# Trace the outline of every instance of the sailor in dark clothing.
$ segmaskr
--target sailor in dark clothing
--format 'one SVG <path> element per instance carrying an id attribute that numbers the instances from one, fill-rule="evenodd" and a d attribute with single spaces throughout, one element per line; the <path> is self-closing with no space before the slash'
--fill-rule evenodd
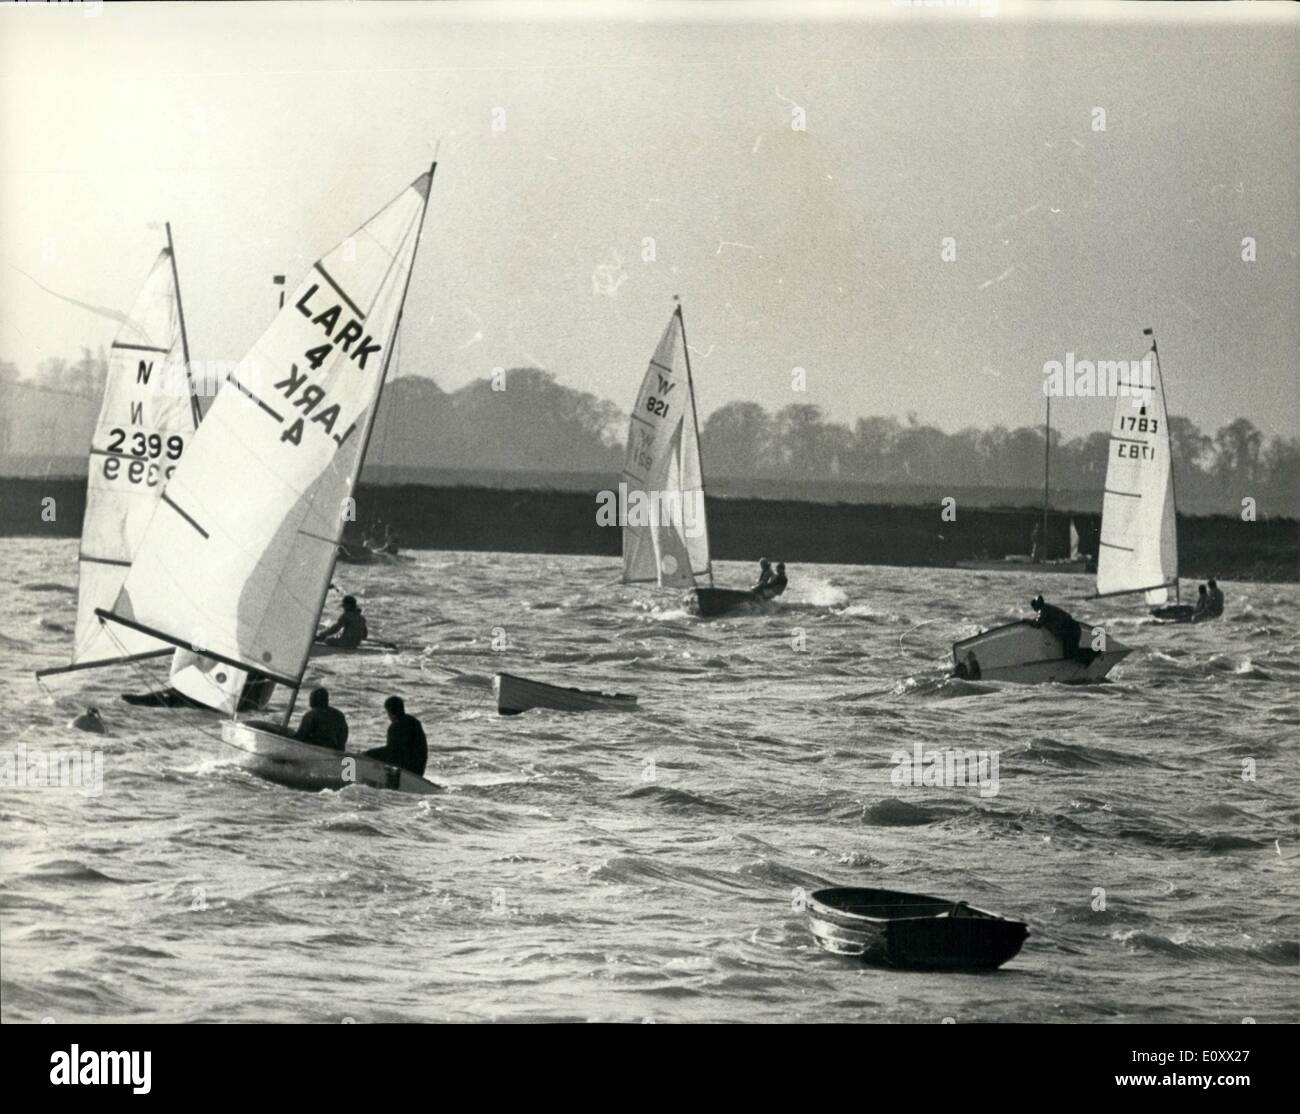
<path id="1" fill-rule="evenodd" d="M 763 595 L 766 588 L 773 578 L 773 573 L 770 562 L 767 558 L 761 558 L 759 563 L 760 565 L 760 572 L 758 580 L 751 590 L 758 595 Z"/>
<path id="2" fill-rule="evenodd" d="M 312 691 L 309 698 L 309 710 L 303 715 L 295 736 L 298 740 L 343 752 L 348 736 L 348 724 L 342 712 L 330 706 L 328 690 L 318 687 Z"/>
<path id="3" fill-rule="evenodd" d="M 1192 616 L 1193 620 L 1197 620 L 1203 618 L 1208 617 L 1207 612 L 1209 605 L 1209 600 L 1208 591 L 1206 585 L 1202 584 L 1198 586 L 1198 598 Z"/>
<path id="4" fill-rule="evenodd" d="M 1225 601 L 1223 592 L 1217 585 L 1217 581 L 1211 578 L 1208 582 L 1208 601 L 1206 611 L 1206 617 L 1218 617 L 1223 614 Z"/>
<path id="5" fill-rule="evenodd" d="M 785 590 L 788 582 L 784 563 L 779 561 L 776 565 L 776 573 L 768 585 L 767 590 L 767 594 L 770 599 L 781 595 Z"/>
<path id="6" fill-rule="evenodd" d="M 402 697 L 390 696 L 383 705 L 390 719 L 385 746 L 367 751 L 366 754 L 389 765 L 396 766 L 422 776 L 427 762 L 427 741 L 420 721 L 406 713 Z"/>
<path id="7" fill-rule="evenodd" d="M 364 617 L 359 609 L 355 596 L 344 596 L 342 603 L 343 611 L 339 619 L 331 626 L 316 636 L 316 641 L 348 649 L 356 649 L 368 636 L 368 629 Z"/>
<path id="8" fill-rule="evenodd" d="M 1082 627 L 1068 612 L 1058 607 L 1046 603 L 1040 594 L 1031 601 L 1031 607 L 1039 614 L 1032 624 L 1047 630 L 1061 641 L 1064 657 L 1073 658 L 1087 664 L 1096 657 L 1096 652 L 1089 647 L 1080 647 Z"/>

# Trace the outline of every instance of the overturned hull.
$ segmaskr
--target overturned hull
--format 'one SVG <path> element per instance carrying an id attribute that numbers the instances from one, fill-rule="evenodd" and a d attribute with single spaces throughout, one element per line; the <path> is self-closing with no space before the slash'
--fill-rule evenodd
<path id="1" fill-rule="evenodd" d="M 574 712 L 600 711 L 625 712 L 637 710 L 638 701 L 635 695 L 561 687 L 506 673 L 497 673 L 492 680 L 496 695 L 498 712 L 503 715 L 513 715 L 535 708 Z"/>
<path id="2" fill-rule="evenodd" d="M 1077 654 L 1067 654 L 1059 639 L 1048 630 L 1035 626 L 1030 621 L 1021 621 L 992 629 L 953 644 L 954 673 L 967 679 L 1029 683 L 1052 683 L 1081 684 L 1098 682 L 1132 650 L 1109 635 L 1104 638 L 1104 650 L 1091 651 L 1095 628 L 1082 622 L 1079 644 L 1084 649 Z"/>

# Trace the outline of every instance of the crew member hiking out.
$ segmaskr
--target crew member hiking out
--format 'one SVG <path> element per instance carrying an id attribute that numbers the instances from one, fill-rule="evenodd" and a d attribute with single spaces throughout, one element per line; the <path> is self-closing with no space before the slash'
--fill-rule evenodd
<path id="1" fill-rule="evenodd" d="M 342 603 L 343 610 L 338 620 L 328 628 L 318 634 L 315 641 L 347 649 L 356 649 L 368 636 L 368 628 L 364 617 L 354 596 L 344 596 Z"/>
<path id="2" fill-rule="evenodd" d="M 767 558 L 761 558 L 759 562 L 760 568 L 760 573 L 757 581 L 751 590 L 757 594 L 762 594 L 764 589 L 766 588 L 773 578 L 773 573 L 770 562 Z"/>
<path id="3" fill-rule="evenodd" d="M 312 691 L 309 698 L 309 710 L 303 715 L 295 736 L 298 740 L 343 752 L 348 736 L 348 725 L 343 712 L 330 706 L 328 689 L 318 688 Z"/>
<path id="4" fill-rule="evenodd" d="M 378 759 L 386 764 L 399 767 L 422 777 L 427 761 L 427 741 L 420 721 L 405 712 L 404 702 L 401 697 L 394 695 L 386 699 L 384 706 L 390 721 L 385 746 L 367 751 L 368 756 Z"/>

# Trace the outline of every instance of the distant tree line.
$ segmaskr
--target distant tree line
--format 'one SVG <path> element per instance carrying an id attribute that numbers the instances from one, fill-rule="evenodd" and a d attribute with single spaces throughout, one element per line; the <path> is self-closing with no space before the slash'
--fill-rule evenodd
<path id="1" fill-rule="evenodd" d="M 852 426 L 827 421 L 820 407 L 796 403 L 771 414 L 754 402 L 732 402 L 711 413 L 701 430 L 707 474 L 792 480 L 842 480 L 894 485 L 952 485 L 1032 489 L 1043 485 L 1045 436 L 1042 427 L 965 429 L 949 434 L 910 415 L 906 422 L 890 417 L 861 418 Z M 1242 496 L 1293 513 L 1300 502 L 1300 440 L 1275 436 L 1268 440 L 1248 419 L 1237 418 L 1208 435 L 1187 418 L 1175 416 L 1168 420 L 1175 466 L 1175 485 L 1181 505 L 1214 505 L 1224 511 L 1239 507 Z M 1097 491 L 1104 487 L 1109 445 L 1109 429 L 1066 441 L 1053 429 L 1051 453 L 1051 485 L 1054 490 Z"/>
<path id="2" fill-rule="evenodd" d="M 862 417 L 851 426 L 829 421 L 818 406 L 796 403 L 771 414 L 756 402 L 728 403 L 709 415 L 701 429 L 706 475 L 713 478 L 854 482 L 894 486 L 955 486 L 1034 490 L 1042 486 L 1044 443 L 1042 427 L 967 429 L 949 434 L 916 418 Z M 554 374 L 535 368 L 519 368 L 446 392 L 424 375 L 393 379 L 385 388 L 368 458 L 372 465 L 459 470 L 615 473 L 621 468 L 628 418 L 621 406 L 557 382 Z M 1237 418 L 1209 434 L 1181 416 L 1170 421 L 1179 504 L 1235 512 L 1244 496 L 1254 497 L 1264 513 L 1300 512 L 1300 439 L 1264 436 L 1248 419 Z M 0 360 L 0 455 L 30 451 L 34 443 L 50 455 L 84 456 L 108 366 L 102 351 L 83 350 L 80 360 L 45 359 L 32 379 L 20 379 L 14 364 Z M 1108 430 L 1064 441 L 1054 430 L 1051 458 L 1053 491 L 1096 492 L 1103 487 L 1108 455 Z"/>

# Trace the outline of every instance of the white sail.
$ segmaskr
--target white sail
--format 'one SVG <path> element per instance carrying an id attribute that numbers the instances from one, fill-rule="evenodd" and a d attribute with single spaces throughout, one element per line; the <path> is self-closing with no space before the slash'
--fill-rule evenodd
<path id="1" fill-rule="evenodd" d="M 351 498 L 400 317 L 431 183 L 431 170 L 313 266 L 217 397 L 164 494 L 109 618 L 155 633 L 213 659 L 297 686 L 307 661 Z"/>
<path id="2" fill-rule="evenodd" d="M 654 582 L 661 586 L 694 587 L 697 576 L 710 575 L 711 569 L 697 423 L 680 310 L 673 315 L 649 365 L 632 413 L 622 483 L 624 499 L 623 551 L 625 583 Z"/>
<path id="3" fill-rule="evenodd" d="M 1168 601 L 1167 585 L 1176 584 L 1178 565 L 1171 446 L 1158 365 L 1149 368 L 1146 385 L 1135 381 L 1117 399 L 1110 438 L 1097 569 L 1097 591 L 1099 596 L 1144 590 L 1147 602 L 1154 606 Z"/>
<path id="4" fill-rule="evenodd" d="M 79 552 L 79 598 L 72 664 L 79 668 L 115 663 L 123 658 L 164 652 L 171 647 L 146 633 L 122 628 L 106 631 L 94 611 L 112 606 L 128 573 L 169 476 L 188 451 L 196 425 L 196 412 L 184 359 L 178 293 L 170 248 L 163 248 L 127 318 L 111 347 L 103 400 L 90 448 L 86 505 Z"/>
<path id="5" fill-rule="evenodd" d="M 232 715 L 240 708 L 242 697 L 246 709 L 266 707 L 275 688 L 274 681 L 267 680 L 248 688 L 249 673 L 231 665 L 211 659 L 179 647 L 173 656 L 169 681 L 170 688 L 191 700 L 222 713 Z"/>

